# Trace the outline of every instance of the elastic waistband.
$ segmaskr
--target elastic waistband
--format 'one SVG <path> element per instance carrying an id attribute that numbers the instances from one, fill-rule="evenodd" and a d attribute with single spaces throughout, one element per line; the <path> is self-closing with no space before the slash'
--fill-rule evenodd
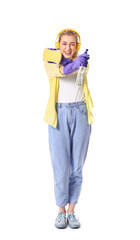
<path id="1" fill-rule="evenodd" d="M 60 107 L 65 106 L 69 106 L 67 107 L 72 106 L 86 105 L 86 102 L 84 101 L 80 101 L 78 102 L 74 102 L 64 103 L 60 103 L 56 102 L 56 106 Z"/>

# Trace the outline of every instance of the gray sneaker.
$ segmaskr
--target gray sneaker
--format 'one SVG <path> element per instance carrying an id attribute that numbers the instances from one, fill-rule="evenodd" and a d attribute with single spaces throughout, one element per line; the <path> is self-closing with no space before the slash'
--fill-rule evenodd
<path id="1" fill-rule="evenodd" d="M 80 227 L 80 223 L 78 217 L 72 212 L 71 211 L 68 215 L 67 219 L 70 227 L 73 228 L 79 228 Z"/>
<path id="2" fill-rule="evenodd" d="M 58 228 L 62 228 L 60 229 L 66 228 L 67 223 L 66 214 L 65 212 L 60 212 L 60 214 L 59 212 L 55 221 L 55 226 Z"/>

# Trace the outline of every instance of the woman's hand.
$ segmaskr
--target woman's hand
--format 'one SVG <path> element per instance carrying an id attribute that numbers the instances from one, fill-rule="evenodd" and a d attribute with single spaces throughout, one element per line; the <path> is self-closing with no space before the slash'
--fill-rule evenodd
<path id="1" fill-rule="evenodd" d="M 65 75 L 69 74 L 79 69 L 80 65 L 81 66 L 87 67 L 89 56 L 90 55 L 86 53 L 82 53 L 84 54 L 79 55 L 76 60 L 75 60 L 71 63 L 68 64 L 63 67 L 63 69 L 61 69 Z"/>
<path id="2" fill-rule="evenodd" d="M 82 54 L 77 57 L 81 57 L 80 58 L 82 57 L 88 59 L 86 60 L 90 59 L 90 55 L 85 52 L 85 53 Z"/>

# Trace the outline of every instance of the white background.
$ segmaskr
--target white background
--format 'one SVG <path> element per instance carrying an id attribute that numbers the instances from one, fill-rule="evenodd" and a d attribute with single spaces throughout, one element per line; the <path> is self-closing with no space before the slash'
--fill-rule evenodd
<path id="1" fill-rule="evenodd" d="M 140 239 L 140 170 L 139 166 L 140 158 L 140 84 L 140 14 L 139 1 L 120 0 L 74 1 L 33 1 L 29 0 L 19 1 L 2 1 L 0 5 L 1 42 L 0 47 L 0 196 L 0 236 L 1 240 L 17 239 L 44 240 L 48 238 L 67 239 L 87 238 L 87 236 L 96 240 Z M 83 185 L 79 201 L 75 209 L 75 213 L 80 218 L 81 228 L 76 230 L 68 228 L 61 230 L 55 228 L 54 223 L 58 210 L 55 202 L 53 184 L 53 177 L 48 144 L 48 124 L 43 120 L 49 96 L 49 83 L 42 59 L 44 48 L 49 47 L 55 47 L 55 39 L 58 32 L 65 28 L 73 28 L 80 34 L 82 43 L 80 54 L 88 47 L 90 56 L 90 69 L 88 75 L 89 89 L 95 106 L 92 111 L 95 121 L 92 125 L 92 132 L 86 161 L 83 173 Z"/>

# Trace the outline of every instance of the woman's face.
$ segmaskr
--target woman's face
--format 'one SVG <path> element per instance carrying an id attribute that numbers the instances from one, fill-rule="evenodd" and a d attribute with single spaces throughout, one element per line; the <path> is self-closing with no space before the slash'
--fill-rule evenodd
<path id="1" fill-rule="evenodd" d="M 73 56 L 76 50 L 76 38 L 74 36 L 64 35 L 61 37 L 60 46 L 61 53 L 64 55 L 65 58 L 73 59 Z"/>

